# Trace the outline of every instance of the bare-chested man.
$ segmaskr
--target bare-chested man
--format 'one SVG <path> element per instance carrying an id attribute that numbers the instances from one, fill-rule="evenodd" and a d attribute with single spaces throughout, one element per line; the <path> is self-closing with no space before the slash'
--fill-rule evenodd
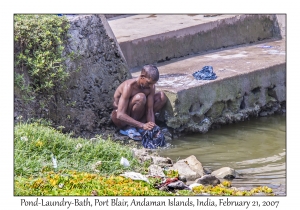
<path id="1" fill-rule="evenodd" d="M 146 130 L 150 130 L 154 128 L 155 124 L 155 119 L 154 114 L 160 110 L 165 104 L 167 100 L 167 98 L 163 92 L 159 92 L 155 93 L 155 85 L 159 78 L 159 73 L 157 67 L 153 65 L 147 65 L 142 68 L 140 77 L 127 80 L 122 83 L 116 90 L 114 96 L 114 101 L 113 105 L 114 109 L 111 116 L 112 120 L 117 127 L 121 129 L 127 126 L 132 126 L 136 128 L 140 128 Z"/>

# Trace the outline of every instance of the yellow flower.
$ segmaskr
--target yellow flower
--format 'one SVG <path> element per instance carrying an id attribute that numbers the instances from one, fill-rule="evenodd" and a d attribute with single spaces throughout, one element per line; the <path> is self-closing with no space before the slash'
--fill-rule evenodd
<path id="1" fill-rule="evenodd" d="M 49 181 L 52 186 L 55 186 L 56 185 L 58 181 L 54 179 L 50 179 Z"/>
<path id="2" fill-rule="evenodd" d="M 40 147 L 42 147 L 44 145 L 42 141 L 38 140 L 35 144 L 35 146 Z"/>

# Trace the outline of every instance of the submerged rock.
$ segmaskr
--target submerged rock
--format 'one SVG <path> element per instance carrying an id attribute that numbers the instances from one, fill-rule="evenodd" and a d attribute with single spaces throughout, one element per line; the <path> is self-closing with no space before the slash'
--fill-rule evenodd
<path id="1" fill-rule="evenodd" d="M 188 164 L 191 169 L 196 172 L 201 176 L 205 175 L 204 174 L 204 172 L 201 162 L 200 163 L 194 155 L 192 155 L 190 156 L 185 159 L 179 161 L 183 161 Z"/>
<path id="2" fill-rule="evenodd" d="M 193 154 L 185 159 L 180 160 L 175 163 L 172 168 L 169 169 L 177 170 L 180 176 L 184 176 L 185 177 L 187 181 L 193 181 L 198 178 L 199 178 L 204 175 L 204 173 L 202 165 Z"/>
<path id="3" fill-rule="evenodd" d="M 168 189 L 171 190 L 181 190 L 188 189 L 190 188 L 181 181 L 179 180 L 175 182 L 173 182 L 167 185 Z"/>
<path id="4" fill-rule="evenodd" d="M 187 182 L 187 180 L 185 176 L 180 175 L 178 178 L 179 180 L 185 183 Z"/>
<path id="5" fill-rule="evenodd" d="M 189 181 L 194 181 L 196 179 L 201 177 L 201 175 L 200 175 L 196 172 L 191 169 L 188 164 L 182 161 L 181 161 L 176 162 L 173 166 L 173 167 L 168 168 L 172 170 L 177 170 L 180 176 L 185 176 L 188 182 Z"/>
<path id="6" fill-rule="evenodd" d="M 168 158 L 153 156 L 151 156 L 153 163 L 154 164 L 161 166 L 172 166 L 173 163 L 171 159 L 167 157 Z"/>
<path id="7" fill-rule="evenodd" d="M 195 182 L 203 185 L 210 185 L 215 186 L 219 184 L 220 184 L 220 180 L 214 176 L 212 175 L 204 175 L 204 176 L 196 180 Z"/>
<path id="8" fill-rule="evenodd" d="M 224 167 L 222 168 L 221 168 L 212 172 L 211 175 L 218 177 L 216 178 L 227 179 L 232 179 L 236 178 L 238 174 L 237 173 L 235 170 L 229 167 Z"/>

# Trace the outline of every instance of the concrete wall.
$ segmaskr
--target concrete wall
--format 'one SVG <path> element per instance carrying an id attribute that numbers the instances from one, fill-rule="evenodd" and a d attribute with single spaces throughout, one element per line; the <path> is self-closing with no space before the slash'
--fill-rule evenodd
<path id="1" fill-rule="evenodd" d="M 268 68 L 261 71 L 257 71 L 225 79 L 221 82 L 213 82 L 197 87 L 186 89 L 176 93 L 166 91 L 169 101 L 163 112 L 162 120 L 164 120 L 168 126 L 174 129 L 175 133 L 188 132 L 196 132 L 205 133 L 213 126 L 241 121 L 252 116 L 264 116 L 284 111 L 286 98 L 286 65 L 280 64 Z"/>
<path id="2" fill-rule="evenodd" d="M 148 63 L 153 63 L 162 62 L 167 60 L 197 53 L 205 52 L 209 50 L 214 50 L 227 47 L 251 43 L 274 37 L 279 36 L 276 19 L 275 15 L 239 15 L 222 20 L 214 21 L 205 24 L 193 26 L 179 30 L 167 32 L 168 33 L 158 34 L 133 40 L 121 42 L 120 45 L 130 69 L 138 67 Z"/>
<path id="3" fill-rule="evenodd" d="M 277 14 L 276 16 L 278 25 L 280 29 L 281 36 L 284 38 L 286 37 L 286 14 Z"/>
<path id="4" fill-rule="evenodd" d="M 64 131 L 73 131 L 75 134 L 83 136 L 92 136 L 99 133 L 105 129 L 109 129 L 111 125 L 110 114 L 112 110 L 113 94 L 118 85 L 127 79 L 131 78 L 127 65 L 117 42 L 108 24 L 104 15 L 78 15 L 78 16 L 68 16 L 71 26 L 69 32 L 71 37 L 66 40 L 65 53 L 73 52 L 79 54 L 79 58 L 74 60 L 69 59 L 66 61 L 67 71 L 72 72 L 78 68 L 80 68 L 79 72 L 72 73 L 67 85 L 67 91 L 61 93 L 57 95 L 53 104 L 47 109 L 42 109 L 36 105 L 37 101 L 27 105 L 20 100 L 20 92 L 15 86 L 15 118 L 22 114 L 24 120 L 34 117 L 42 117 L 51 119 L 57 126 L 60 125 L 65 127 Z"/>

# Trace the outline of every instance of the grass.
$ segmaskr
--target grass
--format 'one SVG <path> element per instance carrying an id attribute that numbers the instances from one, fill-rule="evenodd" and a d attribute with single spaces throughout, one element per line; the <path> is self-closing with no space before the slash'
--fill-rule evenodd
<path id="1" fill-rule="evenodd" d="M 99 174 L 104 176 L 118 174 L 124 172 L 125 168 L 120 163 L 121 156 L 129 159 L 130 165 L 126 170 L 142 171 L 144 166 L 132 157 L 131 148 L 114 142 L 110 139 L 103 139 L 100 137 L 94 138 L 93 141 L 81 138 L 72 138 L 70 134 L 64 134 L 53 128 L 36 123 L 26 124 L 28 123 L 22 123 L 15 126 L 14 133 L 14 150 L 15 176 L 38 176 L 40 172 L 52 170 L 74 170 L 88 172 L 99 172 Z M 57 161 L 57 168 L 54 168 L 52 158 L 53 154 Z M 101 160 L 101 164 L 95 168 L 95 164 Z"/>

